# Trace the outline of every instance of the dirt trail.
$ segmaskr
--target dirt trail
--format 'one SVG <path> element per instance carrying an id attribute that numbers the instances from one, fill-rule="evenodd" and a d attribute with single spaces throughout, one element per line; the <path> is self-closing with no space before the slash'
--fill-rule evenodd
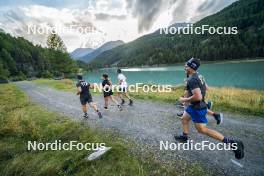
<path id="1" fill-rule="evenodd" d="M 174 143 L 173 134 L 181 132 L 181 121 L 176 117 L 176 113 L 180 110 L 173 105 L 147 101 L 136 100 L 133 107 L 125 106 L 124 110 L 119 112 L 116 107 L 112 105 L 108 111 L 103 111 L 103 100 L 102 96 L 94 96 L 94 100 L 102 111 L 104 118 L 99 120 L 97 116 L 90 108 L 89 113 L 90 118 L 86 122 L 92 127 L 98 127 L 108 129 L 113 129 L 126 139 L 135 141 L 138 145 L 140 151 L 149 150 L 154 151 L 156 158 L 163 162 L 169 163 L 178 162 L 181 160 L 187 163 L 198 163 L 202 164 L 204 168 L 213 174 L 222 175 L 264 175 L 264 118 L 256 117 L 250 117 L 225 114 L 224 123 L 219 126 L 217 126 L 213 118 L 208 117 L 209 121 L 208 126 L 228 136 L 235 136 L 243 141 L 245 146 L 245 158 L 241 160 L 236 160 L 232 152 L 228 151 L 211 151 L 207 150 L 201 151 L 194 150 L 190 151 L 176 150 L 160 150 L 160 141 Z M 60 91 L 47 87 L 36 85 L 31 82 L 24 81 L 15 83 L 29 95 L 33 101 L 45 107 L 49 110 L 58 112 L 80 121 L 82 114 L 78 97 L 72 93 Z M 190 137 L 195 142 L 208 141 L 216 143 L 217 141 L 196 133 L 192 124 Z M 188 165 L 181 166 L 184 173 L 184 168 L 188 167 Z"/>

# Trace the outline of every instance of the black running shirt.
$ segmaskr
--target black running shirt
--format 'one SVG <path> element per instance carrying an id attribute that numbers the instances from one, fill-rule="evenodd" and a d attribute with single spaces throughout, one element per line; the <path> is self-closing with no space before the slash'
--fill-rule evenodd
<path id="1" fill-rule="evenodd" d="M 90 90 L 89 92 L 90 84 L 89 83 L 82 80 L 80 81 L 78 81 L 77 85 L 76 83 L 76 87 L 81 87 L 81 91 L 80 95 L 81 97 L 90 95 Z"/>
<path id="2" fill-rule="evenodd" d="M 109 81 L 110 80 L 103 80 L 102 83 L 103 89 L 106 85 L 107 87 L 104 89 L 107 91 L 109 91 L 111 85 Z"/>
<path id="3" fill-rule="evenodd" d="M 196 109 L 203 109 L 207 107 L 205 102 L 204 101 L 206 93 L 206 84 L 202 76 L 197 73 L 194 74 L 187 79 L 187 89 L 189 96 L 190 96 L 194 95 L 192 94 L 192 90 L 197 89 L 195 88 L 200 88 L 202 96 L 202 100 L 197 102 L 191 102 L 191 105 Z"/>

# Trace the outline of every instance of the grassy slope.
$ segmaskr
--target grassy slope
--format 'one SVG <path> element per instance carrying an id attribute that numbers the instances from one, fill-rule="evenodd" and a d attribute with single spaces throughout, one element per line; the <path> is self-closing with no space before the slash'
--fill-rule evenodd
<path id="1" fill-rule="evenodd" d="M 148 156 L 143 158 L 143 156 L 140 157 L 131 155 L 128 149 L 130 145 L 125 145 L 122 140 L 110 133 L 104 134 L 104 132 L 96 132 L 91 130 L 86 126 L 80 123 L 74 122 L 57 114 L 45 111 L 40 107 L 30 102 L 28 97 L 15 86 L 11 84 L 2 84 L 0 87 L 0 175 L 134 175 L 180 175 L 172 168 L 163 167 Z M 85 161 L 84 158 L 91 152 L 86 150 L 80 151 L 27 151 L 27 141 L 34 140 L 44 142 L 53 142 L 60 139 L 65 142 L 72 140 L 76 140 L 83 143 L 88 142 L 105 142 L 107 146 L 113 147 L 109 152 L 100 159 L 92 162 Z M 190 168 L 185 174 L 190 175 L 204 175 L 199 166 Z"/>
<path id="2" fill-rule="evenodd" d="M 214 106 L 213 110 L 218 111 L 224 111 L 241 114 L 250 115 L 264 116 L 264 91 L 254 90 L 247 90 L 243 89 L 233 88 L 225 87 L 227 88 L 212 88 L 208 91 L 207 96 L 207 100 L 210 100 L 214 102 Z M 175 103 L 178 98 L 183 95 L 183 88 L 179 87 L 169 93 L 146 93 L 142 92 L 134 93 L 130 93 L 134 98 L 138 99 L 142 99 L 158 101 L 170 103 Z M 75 83 L 71 80 L 63 80 L 59 81 L 55 80 L 39 79 L 41 80 L 35 80 L 34 82 L 41 85 L 47 85 L 52 87 L 56 89 L 67 91 L 75 91 Z"/>

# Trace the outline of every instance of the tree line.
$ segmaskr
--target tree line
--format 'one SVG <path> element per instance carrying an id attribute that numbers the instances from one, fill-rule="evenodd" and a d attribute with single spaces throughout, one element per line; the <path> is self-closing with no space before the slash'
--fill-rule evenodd
<path id="1" fill-rule="evenodd" d="M 76 62 L 72 60 L 68 53 L 66 52 L 66 48 L 63 42 L 60 37 L 56 34 L 51 34 L 47 39 L 47 48 L 44 48 L 39 45 L 34 45 L 22 37 L 13 37 L 9 34 L 6 34 L 3 30 L 0 33 L 0 79 L 17 81 L 18 80 L 23 80 L 27 78 L 34 77 L 43 77 L 48 78 L 60 76 L 61 77 L 69 77 L 76 72 L 78 68 Z"/>

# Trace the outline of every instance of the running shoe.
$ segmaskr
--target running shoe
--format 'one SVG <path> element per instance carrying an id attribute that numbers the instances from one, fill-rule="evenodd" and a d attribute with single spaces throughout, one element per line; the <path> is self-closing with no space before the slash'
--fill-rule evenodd
<path id="1" fill-rule="evenodd" d="M 181 112 L 177 113 L 178 118 L 179 117 L 182 117 L 184 112 Z"/>
<path id="2" fill-rule="evenodd" d="M 100 111 L 97 112 L 97 113 L 100 119 L 101 118 L 103 117 Z"/>
<path id="3" fill-rule="evenodd" d="M 125 100 L 123 98 L 121 103 L 122 107 L 125 103 Z"/>
<path id="4" fill-rule="evenodd" d="M 175 104 L 176 106 L 180 108 L 184 108 L 184 107 L 183 103 L 177 101 Z"/>
<path id="5" fill-rule="evenodd" d="M 235 154 L 235 158 L 238 159 L 242 159 L 244 156 L 244 146 L 242 141 L 238 140 L 233 140 L 235 141 L 230 144 L 234 143 L 232 144 L 236 143 L 237 145 L 237 149 L 235 150 L 233 150 Z"/>
<path id="6" fill-rule="evenodd" d="M 212 109 L 213 105 L 213 102 L 212 101 L 208 101 L 207 103 L 207 107 L 208 109 Z"/>
<path id="7" fill-rule="evenodd" d="M 123 110 L 121 106 L 122 105 L 117 105 L 120 112 L 121 111 Z"/>
<path id="8" fill-rule="evenodd" d="M 188 141 L 188 136 L 184 135 L 174 135 L 174 139 L 177 141 L 181 142 L 182 143 L 187 143 Z"/>
<path id="9" fill-rule="evenodd" d="M 214 115 L 213 115 L 217 123 L 217 125 L 220 125 L 222 123 L 223 119 L 223 114 L 221 113 L 214 113 Z"/>
<path id="10" fill-rule="evenodd" d="M 133 102 L 130 98 L 129 102 L 129 106 L 132 106 L 133 104 Z"/>
<path id="11" fill-rule="evenodd" d="M 89 118 L 87 113 L 86 112 L 83 116 L 83 118 L 89 119 L 87 118 Z"/>

